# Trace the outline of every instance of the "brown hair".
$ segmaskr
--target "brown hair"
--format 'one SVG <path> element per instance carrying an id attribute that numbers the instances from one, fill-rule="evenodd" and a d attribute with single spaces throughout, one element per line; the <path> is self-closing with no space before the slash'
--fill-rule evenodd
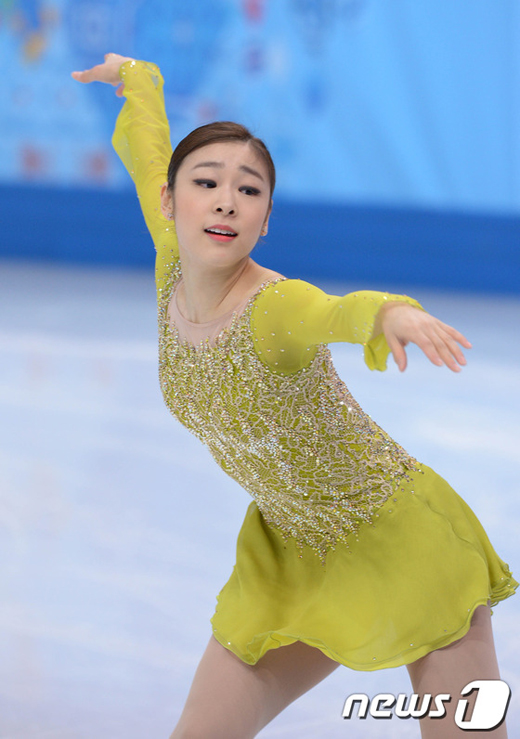
<path id="1" fill-rule="evenodd" d="M 168 167 L 168 189 L 173 192 L 177 173 L 180 166 L 186 157 L 194 151 L 208 145 L 223 142 L 238 142 L 249 143 L 265 163 L 268 171 L 271 197 L 274 190 L 276 177 L 274 164 L 267 148 L 263 141 L 255 136 L 243 125 L 227 121 L 218 121 L 201 126 L 195 129 L 178 144 L 173 153 Z"/>

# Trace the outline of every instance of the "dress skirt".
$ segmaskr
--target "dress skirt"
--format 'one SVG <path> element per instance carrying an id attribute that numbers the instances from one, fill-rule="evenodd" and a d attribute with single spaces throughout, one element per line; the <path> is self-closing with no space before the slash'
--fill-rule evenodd
<path id="1" fill-rule="evenodd" d="M 254 664 L 270 649 L 300 641 L 319 649 L 330 658 L 353 669 L 368 671 L 405 665 L 462 637 L 468 631 L 473 613 L 481 603 L 494 605 L 513 594 L 518 585 L 506 564 L 497 555 L 476 515 L 448 484 L 430 468 L 422 465 L 375 514 L 372 523 L 363 523 L 357 533 L 328 553 L 325 564 L 308 548 L 300 552 L 292 538 L 285 541 L 279 531 L 267 525 L 254 502 L 249 507 L 238 538 L 236 564 L 230 578 L 220 593 L 212 625 L 215 638 L 246 663 Z"/>

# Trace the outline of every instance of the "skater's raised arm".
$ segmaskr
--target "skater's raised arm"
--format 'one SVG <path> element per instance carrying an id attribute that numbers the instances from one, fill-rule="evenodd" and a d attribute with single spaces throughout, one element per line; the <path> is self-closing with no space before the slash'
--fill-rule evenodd
<path id="1" fill-rule="evenodd" d="M 117 86 L 116 95 L 126 97 L 126 101 L 118 117 L 112 141 L 113 145 L 135 184 L 143 214 L 157 251 L 157 281 L 159 290 L 171 266 L 178 258 L 178 247 L 173 223 L 164 218 L 161 212 L 160 194 L 162 185 L 167 181 L 167 172 L 172 150 L 170 141 L 169 126 L 164 109 L 163 80 L 159 68 L 153 63 L 138 61 L 116 54 L 106 54 L 104 63 L 82 72 L 72 72 L 73 78 L 84 83 L 97 81 Z"/>

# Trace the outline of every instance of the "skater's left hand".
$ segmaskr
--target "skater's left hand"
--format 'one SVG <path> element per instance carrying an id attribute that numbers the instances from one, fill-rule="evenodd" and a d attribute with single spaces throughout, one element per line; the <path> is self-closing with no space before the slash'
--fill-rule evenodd
<path id="1" fill-rule="evenodd" d="M 119 70 L 123 63 L 134 60 L 130 57 L 126 57 L 115 53 L 107 53 L 104 57 L 104 62 L 87 70 L 71 72 L 71 76 L 76 80 L 83 83 L 88 83 L 96 81 L 110 84 L 117 87 L 116 94 L 119 98 L 123 95 L 124 85 L 119 75 Z"/>
<path id="2" fill-rule="evenodd" d="M 382 307 L 377 317 L 374 335 L 382 331 L 385 337 L 394 359 L 400 371 L 405 371 L 407 364 L 407 358 L 405 350 L 406 345 L 411 342 L 416 344 L 435 365 L 440 366 L 445 365 L 454 372 L 459 372 L 466 362 L 461 346 L 467 349 L 471 348 L 470 342 L 456 329 L 442 322 L 426 312 L 405 303 L 391 302 Z"/>

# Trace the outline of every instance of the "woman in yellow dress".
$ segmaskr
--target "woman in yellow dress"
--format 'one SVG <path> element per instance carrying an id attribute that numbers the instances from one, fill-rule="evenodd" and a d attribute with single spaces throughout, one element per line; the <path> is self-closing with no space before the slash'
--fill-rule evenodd
<path id="1" fill-rule="evenodd" d="M 416 694 L 451 694 L 439 718 L 428 713 L 419 720 L 423 739 L 478 736 L 457 724 L 455 713 L 462 688 L 474 680 L 500 680 L 491 629 L 490 606 L 512 595 L 517 585 L 505 563 L 497 556 L 477 518 L 461 498 L 432 470 L 416 461 L 363 412 L 334 370 L 327 344 L 338 340 L 363 344 L 368 367 L 383 370 L 390 351 L 401 371 L 406 367 L 405 345 L 415 342 L 433 363 L 457 371 L 466 363 L 461 347 L 471 347 L 464 335 L 425 312 L 412 298 L 369 291 L 334 297 L 303 281 L 288 279 L 254 262 L 250 255 L 260 236 L 267 233 L 275 180 L 274 166 L 265 145 L 238 124 L 222 122 L 200 127 L 184 139 L 172 155 L 159 70 L 155 65 L 108 53 L 103 64 L 72 76 L 80 82 L 100 81 L 111 84 L 127 99 L 118 119 L 112 143 L 135 182 L 143 213 L 157 250 L 160 382 L 169 411 L 207 445 L 218 464 L 253 496 L 238 538 L 236 566 L 218 598 L 212 634 L 173 737 L 206 737 L 228 739 L 253 737 L 286 706 L 342 664 L 361 671 L 406 665 Z M 498 739 L 507 736 L 504 722 L 487 732 Z"/>

